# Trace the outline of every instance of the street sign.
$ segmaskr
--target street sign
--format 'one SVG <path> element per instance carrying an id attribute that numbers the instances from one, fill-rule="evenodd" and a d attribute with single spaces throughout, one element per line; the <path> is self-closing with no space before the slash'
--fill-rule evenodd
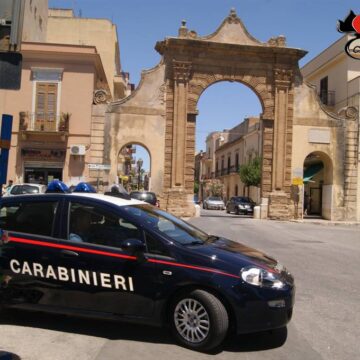
<path id="1" fill-rule="evenodd" d="M 13 117 L 10 115 L 5 115 L 5 113 L 2 117 L 1 130 L 1 142 L 0 146 L 1 150 L 0 159 L 0 184 L 6 184 L 7 180 L 7 176 L 8 162 L 10 145 L 12 128 Z"/>
<path id="2" fill-rule="evenodd" d="M 111 169 L 111 165 L 109 164 L 88 164 L 89 170 L 109 170 Z"/>

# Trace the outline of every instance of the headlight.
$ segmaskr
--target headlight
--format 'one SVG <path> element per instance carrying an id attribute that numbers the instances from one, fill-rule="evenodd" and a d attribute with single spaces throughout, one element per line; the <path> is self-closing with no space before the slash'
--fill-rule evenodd
<path id="1" fill-rule="evenodd" d="M 242 280 L 251 285 L 268 288 L 279 289 L 283 288 L 286 285 L 282 281 L 277 278 L 276 275 L 263 269 L 255 267 L 248 267 L 242 269 L 240 273 Z"/>
<path id="2" fill-rule="evenodd" d="M 245 209 L 245 206 L 240 204 L 238 206 L 239 209 Z"/>

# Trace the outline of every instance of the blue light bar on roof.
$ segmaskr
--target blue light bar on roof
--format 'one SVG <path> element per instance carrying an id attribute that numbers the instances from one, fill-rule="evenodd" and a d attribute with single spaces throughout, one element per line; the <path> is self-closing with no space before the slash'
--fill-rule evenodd
<path id="1" fill-rule="evenodd" d="M 91 185 L 87 183 L 83 182 L 81 182 L 74 188 L 73 192 L 80 192 L 91 193 L 95 193 L 97 192 L 95 188 Z"/>
<path id="2" fill-rule="evenodd" d="M 49 183 L 47 188 L 46 193 L 69 193 L 69 189 L 66 184 L 62 182 L 59 180 L 54 180 Z"/>

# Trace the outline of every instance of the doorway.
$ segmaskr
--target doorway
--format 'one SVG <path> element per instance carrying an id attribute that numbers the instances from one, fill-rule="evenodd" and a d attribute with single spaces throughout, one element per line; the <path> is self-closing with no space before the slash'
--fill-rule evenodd
<path id="1" fill-rule="evenodd" d="M 56 179 L 62 181 L 62 169 L 52 168 L 25 168 L 24 173 L 25 171 L 25 177 L 24 175 L 25 183 L 29 183 L 42 184 L 48 185 L 51 181 Z"/>

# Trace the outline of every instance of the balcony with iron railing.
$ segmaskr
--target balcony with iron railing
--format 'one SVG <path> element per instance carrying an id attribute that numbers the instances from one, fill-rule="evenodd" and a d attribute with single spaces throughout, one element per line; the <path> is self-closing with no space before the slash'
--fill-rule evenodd
<path id="1" fill-rule="evenodd" d="M 19 117 L 20 117 L 19 126 L 20 131 L 29 133 L 33 132 L 40 133 L 63 133 L 68 132 L 69 128 L 69 122 L 71 114 L 63 113 L 60 116 L 53 113 L 40 113 L 20 112 Z"/>
<path id="2" fill-rule="evenodd" d="M 323 104 L 331 107 L 334 106 L 335 106 L 335 91 L 320 91 L 319 96 L 320 99 Z"/>

